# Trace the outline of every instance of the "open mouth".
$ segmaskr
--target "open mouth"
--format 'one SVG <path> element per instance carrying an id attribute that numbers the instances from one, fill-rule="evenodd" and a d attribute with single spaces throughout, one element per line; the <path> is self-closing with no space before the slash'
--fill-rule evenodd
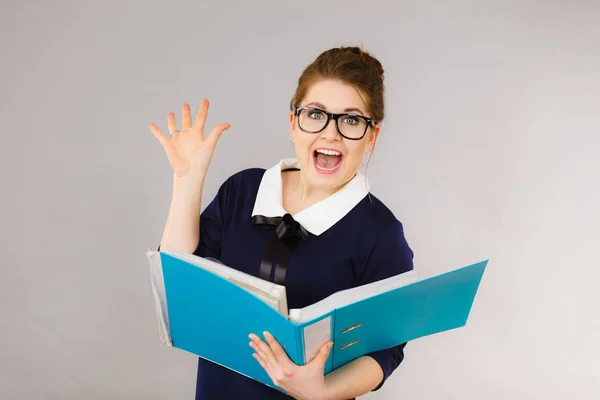
<path id="1" fill-rule="evenodd" d="M 343 153 L 333 149 L 319 148 L 313 151 L 313 156 L 314 164 L 317 171 L 321 173 L 333 173 L 337 171 L 340 167 L 342 163 Z"/>

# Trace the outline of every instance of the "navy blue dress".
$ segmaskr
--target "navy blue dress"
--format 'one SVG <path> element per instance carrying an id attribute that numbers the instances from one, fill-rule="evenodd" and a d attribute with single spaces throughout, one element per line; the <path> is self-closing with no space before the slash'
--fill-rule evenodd
<path id="1" fill-rule="evenodd" d="M 301 308 L 319 301 L 336 292 L 386 278 L 413 269 L 413 253 L 406 242 L 402 224 L 384 204 L 372 195 L 367 195 L 368 188 L 365 177 L 359 174 L 339 192 L 295 215 L 295 219 L 308 231 L 308 238 L 298 243 L 289 258 L 285 280 L 289 308 Z M 268 170 L 257 168 L 244 170 L 233 175 L 225 181 L 212 201 L 200 215 L 200 241 L 194 254 L 204 257 L 214 257 L 230 267 L 258 276 L 264 253 L 273 232 L 251 225 L 252 215 L 282 216 L 285 212 L 281 205 L 281 172 L 298 166 L 293 159 L 286 159 Z M 196 399 L 250 399 L 275 400 L 292 398 L 283 393 L 211 362 L 200 358 L 198 363 Z M 404 344 L 370 354 L 380 365 L 384 373 L 384 379 L 375 390 L 379 389 L 404 358 Z"/>

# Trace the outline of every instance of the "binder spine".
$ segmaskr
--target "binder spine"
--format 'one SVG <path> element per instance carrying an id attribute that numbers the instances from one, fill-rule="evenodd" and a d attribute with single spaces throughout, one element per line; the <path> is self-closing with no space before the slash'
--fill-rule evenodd
<path id="1" fill-rule="evenodd" d="M 298 357 L 299 361 L 298 365 L 305 365 L 306 363 L 305 351 L 304 332 L 304 327 L 299 325 L 295 325 L 296 335 L 296 344 Z"/>
<path id="2" fill-rule="evenodd" d="M 337 346 L 336 342 L 337 334 L 337 329 L 336 325 L 337 317 L 337 309 L 334 309 L 332 314 L 331 323 L 331 340 L 333 341 L 333 345 L 331 350 L 329 359 L 325 365 L 325 369 L 326 373 L 330 372 L 334 369 L 335 363 L 336 348 Z"/>

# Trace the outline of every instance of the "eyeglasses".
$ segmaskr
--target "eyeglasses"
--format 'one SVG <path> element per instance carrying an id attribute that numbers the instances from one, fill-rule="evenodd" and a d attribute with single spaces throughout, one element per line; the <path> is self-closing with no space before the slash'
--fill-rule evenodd
<path id="1" fill-rule="evenodd" d="M 298 118 L 298 125 L 301 130 L 307 133 L 315 134 L 324 130 L 331 119 L 335 120 L 337 130 L 342 137 L 351 140 L 361 140 L 365 135 L 369 126 L 375 126 L 374 120 L 361 115 L 342 113 L 338 114 L 332 113 L 313 107 L 296 107 L 294 113 Z"/>

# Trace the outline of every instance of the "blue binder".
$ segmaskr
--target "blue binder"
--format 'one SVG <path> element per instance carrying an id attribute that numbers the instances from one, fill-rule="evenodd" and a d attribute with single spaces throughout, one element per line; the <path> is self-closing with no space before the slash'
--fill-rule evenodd
<path id="1" fill-rule="evenodd" d="M 167 344 L 218 364 L 277 389 L 268 375 L 252 356 L 253 350 L 249 345 L 249 334 L 254 333 L 262 337 L 262 331 L 269 331 L 286 351 L 291 360 L 300 365 L 309 361 L 307 334 L 316 326 L 318 332 L 329 332 L 318 345 L 330 339 L 335 343 L 325 366 L 325 374 L 367 353 L 384 349 L 428 335 L 464 326 L 467 321 L 474 299 L 487 264 L 487 260 L 364 298 L 331 310 L 308 321 L 300 323 L 293 322 L 254 294 L 233 282 L 173 255 L 162 252 L 150 252 L 159 255 L 164 285 L 164 297 L 161 302 L 156 291 L 157 309 L 162 316 L 166 328 L 163 333 L 168 337 Z"/>

